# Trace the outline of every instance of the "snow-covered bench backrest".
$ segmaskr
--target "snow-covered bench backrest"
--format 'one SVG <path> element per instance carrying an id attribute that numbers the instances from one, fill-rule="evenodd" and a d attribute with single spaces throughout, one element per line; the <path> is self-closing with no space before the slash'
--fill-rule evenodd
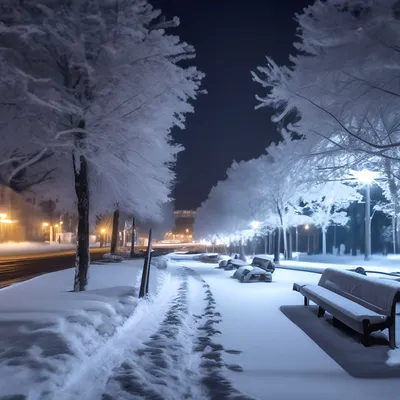
<path id="1" fill-rule="evenodd" d="M 376 312 L 387 316 L 391 315 L 393 302 L 395 301 L 396 295 L 400 297 L 400 283 L 396 281 L 385 279 L 373 278 L 352 272 L 332 269 L 328 268 L 324 272 L 320 278 L 319 285 L 358 303 Z"/>

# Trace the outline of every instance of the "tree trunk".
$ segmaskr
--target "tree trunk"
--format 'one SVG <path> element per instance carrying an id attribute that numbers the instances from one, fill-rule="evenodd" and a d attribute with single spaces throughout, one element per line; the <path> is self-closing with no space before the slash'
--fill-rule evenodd
<path id="1" fill-rule="evenodd" d="M 111 246 L 110 253 L 115 255 L 118 247 L 119 227 L 119 209 L 114 210 L 113 218 L 112 231 Z"/>
<path id="2" fill-rule="evenodd" d="M 324 226 L 321 228 L 322 234 L 322 254 L 325 255 L 326 255 L 326 229 Z"/>
<path id="3" fill-rule="evenodd" d="M 278 264 L 279 264 L 280 246 L 280 229 L 278 226 L 275 231 L 274 244 L 274 262 Z"/>
<path id="4" fill-rule="evenodd" d="M 239 257 L 242 261 L 246 261 L 246 257 L 244 251 L 243 245 L 243 241 L 244 240 L 240 239 L 240 250 Z"/>
<path id="5" fill-rule="evenodd" d="M 286 229 L 282 226 L 283 241 L 284 249 L 284 259 L 287 260 L 288 258 L 288 248 L 287 233 Z"/>
<path id="6" fill-rule="evenodd" d="M 392 221 L 392 228 L 393 246 L 393 253 L 396 254 L 397 250 L 397 236 L 396 232 L 397 224 L 397 220 L 396 216 L 393 216 Z"/>
<path id="7" fill-rule="evenodd" d="M 77 244 L 75 270 L 74 291 L 84 291 L 87 284 L 87 275 L 90 261 L 89 244 L 89 194 L 88 177 L 87 162 L 85 156 L 80 155 L 79 160 L 79 170 L 77 169 L 75 156 L 73 153 L 73 163 L 75 183 L 75 190 L 77 198 L 78 219 L 77 240 Z"/>
<path id="8" fill-rule="evenodd" d="M 269 233 L 267 233 L 264 237 L 264 253 L 267 254 L 267 245 L 269 237 Z"/>
<path id="9" fill-rule="evenodd" d="M 135 217 L 132 217 L 132 230 L 131 241 L 130 258 L 133 258 L 135 254 Z"/>
<path id="10" fill-rule="evenodd" d="M 288 242 L 288 259 L 291 260 L 292 260 L 293 245 L 292 230 L 290 227 L 288 230 L 289 241 Z"/>
<path id="11" fill-rule="evenodd" d="M 274 244 L 275 236 L 273 232 L 270 232 L 269 246 L 269 249 L 268 254 L 273 254 L 274 250 L 273 251 L 274 247 Z"/>

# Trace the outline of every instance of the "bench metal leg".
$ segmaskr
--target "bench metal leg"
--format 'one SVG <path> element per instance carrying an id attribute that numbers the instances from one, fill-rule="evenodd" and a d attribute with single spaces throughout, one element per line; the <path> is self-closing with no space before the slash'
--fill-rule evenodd
<path id="1" fill-rule="evenodd" d="M 368 330 L 369 325 L 369 321 L 367 320 L 363 320 L 363 332 L 361 336 L 361 340 L 362 344 L 366 347 L 368 347 L 370 343 L 369 338 L 369 328 Z"/>
<path id="2" fill-rule="evenodd" d="M 309 305 L 309 301 L 307 297 L 304 297 L 304 306 L 308 306 Z"/>
<path id="3" fill-rule="evenodd" d="M 339 322 L 337 318 L 333 317 L 332 322 L 332 323 L 334 327 L 338 327 L 339 326 Z"/>
<path id="4" fill-rule="evenodd" d="M 394 320 L 389 327 L 389 342 L 390 348 L 395 349 L 396 347 L 396 338 L 395 329 L 395 325 Z"/>
<path id="5" fill-rule="evenodd" d="M 319 307 L 318 310 L 318 318 L 322 317 L 323 315 L 324 317 L 325 311 L 322 307 L 321 307 Z"/>

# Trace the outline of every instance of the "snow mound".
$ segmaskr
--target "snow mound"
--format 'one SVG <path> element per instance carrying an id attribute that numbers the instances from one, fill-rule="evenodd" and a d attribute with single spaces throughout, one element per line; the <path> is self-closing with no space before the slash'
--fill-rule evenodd
<path id="1" fill-rule="evenodd" d="M 39 395 L 54 390 L 54 386 L 61 386 L 64 381 L 66 374 L 72 373 L 77 362 L 83 362 L 114 334 L 116 330 L 129 316 L 137 305 L 136 289 L 129 287 L 116 287 L 108 289 L 101 289 L 79 293 L 67 292 L 50 298 L 44 294 L 27 305 L 24 311 L 19 310 L 11 304 L 7 313 L 0 313 L 0 373 L 2 377 L 0 384 L 0 392 L 4 395 L 28 395 L 34 389 Z M 27 388 L 20 383 L 28 383 Z"/>
<path id="2" fill-rule="evenodd" d="M 151 265 L 159 269 L 163 270 L 167 269 L 169 261 L 169 258 L 166 256 L 161 256 L 157 257 L 152 257 L 151 260 Z"/>
<path id="3" fill-rule="evenodd" d="M 143 262 L 139 260 L 118 264 L 111 264 L 91 267 L 89 271 L 89 291 L 76 293 L 68 290 L 73 284 L 74 269 L 66 270 L 46 275 L 0 290 L 0 392 L 2 396 L 21 396 L 21 398 L 38 399 L 46 398 L 53 399 L 55 394 L 81 369 L 90 364 L 91 358 L 103 347 L 112 342 L 114 336 L 132 317 L 139 301 L 137 296 Z M 160 271 L 154 274 L 150 286 L 151 295 L 158 293 L 164 283 L 166 275 Z"/>

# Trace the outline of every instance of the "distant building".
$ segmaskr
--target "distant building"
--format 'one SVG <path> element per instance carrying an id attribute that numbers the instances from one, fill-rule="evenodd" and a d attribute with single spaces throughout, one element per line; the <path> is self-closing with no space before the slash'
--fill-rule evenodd
<path id="1" fill-rule="evenodd" d="M 175 210 L 174 212 L 175 222 L 175 226 L 172 232 L 167 232 L 165 236 L 165 240 L 177 242 L 193 242 L 193 227 L 196 214 L 196 211 L 190 210 Z"/>

